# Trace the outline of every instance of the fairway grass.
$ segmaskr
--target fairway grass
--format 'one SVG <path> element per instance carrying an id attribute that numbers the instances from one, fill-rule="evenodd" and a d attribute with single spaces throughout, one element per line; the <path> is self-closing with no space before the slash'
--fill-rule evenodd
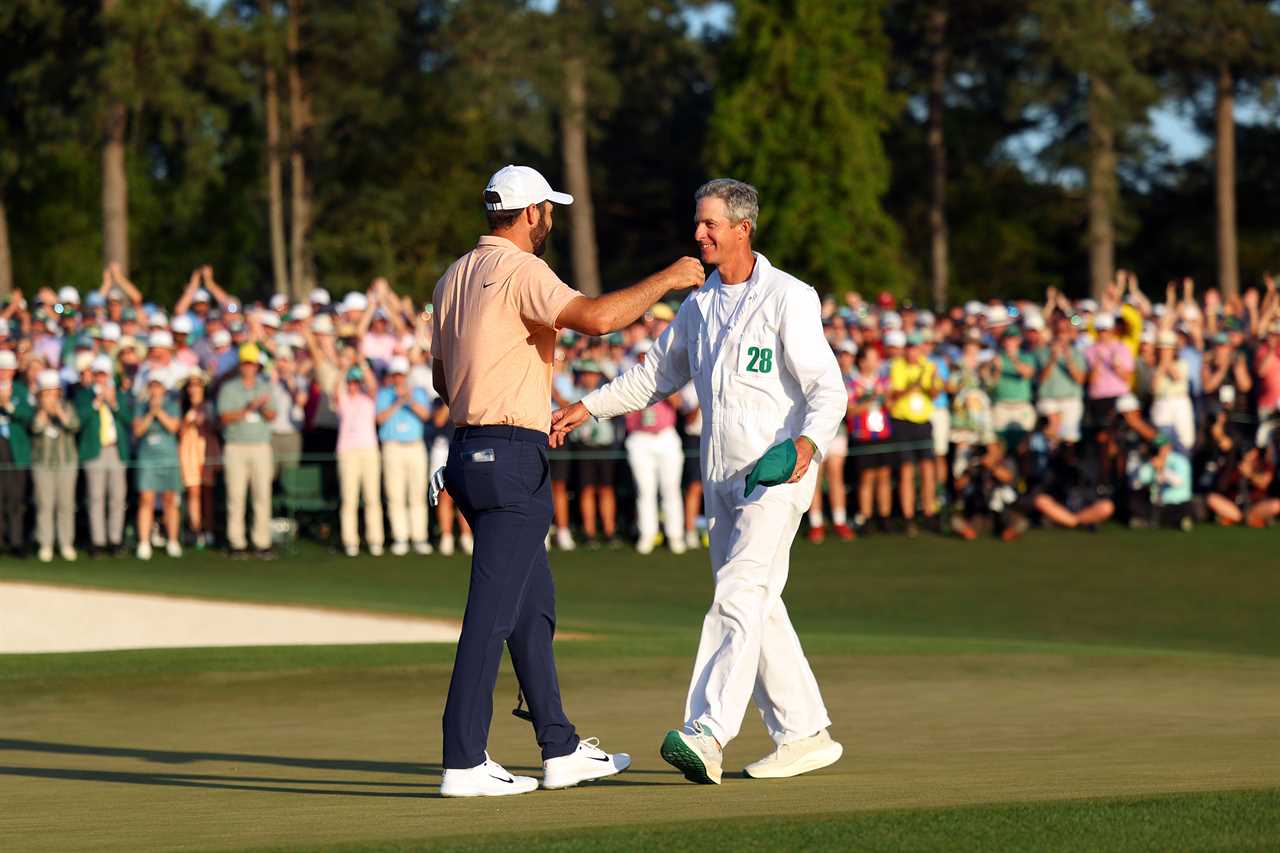
<path id="1" fill-rule="evenodd" d="M 616 552 L 554 556 L 563 624 L 594 637 L 557 645 L 566 708 L 581 733 L 636 758 L 632 770 L 594 785 L 503 800 L 462 801 L 439 798 L 439 722 L 452 662 L 447 645 L 162 650 L 0 657 L 0 843 L 6 851 L 131 850 L 809 850 L 1135 850 L 1280 848 L 1280 572 L 1271 531 L 1212 531 L 1210 549 L 1173 534 L 1032 537 L 1009 548 L 931 539 L 795 547 L 788 602 L 846 753 L 836 766 L 795 780 L 740 779 L 739 769 L 771 748 L 753 710 L 727 753 L 724 786 L 693 786 L 661 762 L 656 752 L 664 731 L 680 722 L 691 659 L 710 588 L 705 555 L 644 559 Z M 463 560 L 342 560 L 310 550 L 274 564 L 234 563 L 208 555 L 177 563 L 110 560 L 66 566 L 0 565 L 0 576 L 226 598 L 318 604 L 457 617 L 466 586 Z M 541 774 L 529 726 L 509 715 L 516 683 L 505 665 L 495 697 L 491 752 L 512 771 Z"/>

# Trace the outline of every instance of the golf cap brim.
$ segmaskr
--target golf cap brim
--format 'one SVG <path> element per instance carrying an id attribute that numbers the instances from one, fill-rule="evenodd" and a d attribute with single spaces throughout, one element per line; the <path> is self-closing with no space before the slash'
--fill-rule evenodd
<path id="1" fill-rule="evenodd" d="M 571 195 L 553 190 L 545 178 L 535 169 L 525 166 L 507 165 L 492 176 L 485 189 L 485 207 L 491 211 L 510 211 L 523 210 L 529 206 L 547 201 L 561 205 L 571 205 L 574 199 Z"/>

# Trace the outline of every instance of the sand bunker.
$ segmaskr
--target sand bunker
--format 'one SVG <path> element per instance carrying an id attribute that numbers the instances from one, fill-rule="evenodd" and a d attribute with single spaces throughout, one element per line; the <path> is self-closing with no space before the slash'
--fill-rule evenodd
<path id="1" fill-rule="evenodd" d="M 302 607 L 229 602 L 0 581 L 0 653 L 67 652 L 151 648 L 278 645 L 331 645 L 390 643 L 456 643 L 460 626 L 446 621 Z"/>

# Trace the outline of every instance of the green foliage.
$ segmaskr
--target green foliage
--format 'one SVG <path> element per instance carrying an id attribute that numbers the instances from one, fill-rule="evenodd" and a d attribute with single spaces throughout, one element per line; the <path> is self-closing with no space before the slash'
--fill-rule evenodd
<path id="1" fill-rule="evenodd" d="M 750 181 L 761 191 L 760 237 L 756 245 L 777 264 L 824 290 L 900 290 L 903 285 L 898 230 L 881 205 L 891 174 L 881 137 L 898 106 L 886 90 L 887 41 L 882 31 L 879 2 L 831 4 L 822 0 L 743 0 L 736 4 L 736 33 L 727 50 L 706 146 L 712 171 Z"/>

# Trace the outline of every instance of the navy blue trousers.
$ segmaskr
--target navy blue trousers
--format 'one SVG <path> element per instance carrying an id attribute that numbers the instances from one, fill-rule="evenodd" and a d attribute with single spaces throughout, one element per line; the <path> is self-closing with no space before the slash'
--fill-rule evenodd
<path id="1" fill-rule="evenodd" d="M 483 764 L 492 714 L 492 697 L 505 642 L 530 712 L 544 760 L 570 754 L 577 748 L 578 738 L 562 707 L 552 646 L 555 628 L 554 587 L 544 540 L 553 516 L 545 433 L 512 427 L 475 427 L 456 430 L 445 472 L 446 486 L 473 530 L 474 543 L 468 599 L 443 718 L 443 767 L 459 770 Z"/>

